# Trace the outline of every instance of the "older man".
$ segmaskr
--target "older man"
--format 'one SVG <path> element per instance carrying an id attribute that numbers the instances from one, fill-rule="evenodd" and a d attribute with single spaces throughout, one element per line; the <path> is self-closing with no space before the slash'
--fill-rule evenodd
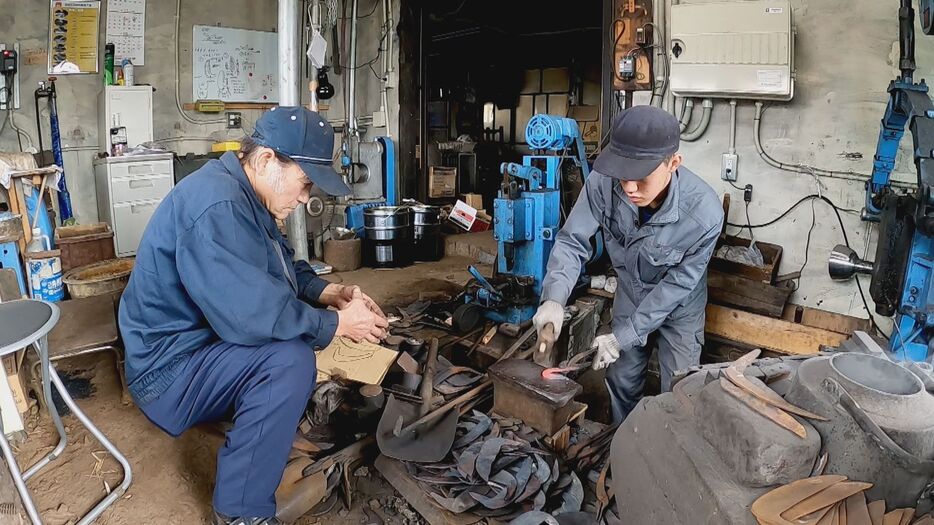
<path id="1" fill-rule="evenodd" d="M 602 229 L 610 259 L 619 277 L 613 310 L 612 333 L 596 337 L 595 369 L 609 366 L 606 377 L 615 422 L 623 421 L 642 396 L 646 368 L 651 351 L 650 338 L 657 340 L 662 389 L 669 390 L 672 372 L 698 363 L 702 344 L 707 295 L 706 270 L 722 226 L 723 212 L 716 194 L 710 186 L 683 165 L 679 152 L 680 134 L 678 120 L 663 110 L 649 106 L 639 106 L 625 110 L 614 120 L 609 147 L 601 152 L 581 194 L 559 234 L 549 260 L 547 274 L 543 284 L 542 303 L 533 320 L 540 330 L 549 323 L 560 333 L 564 307 L 588 257 L 591 237 Z"/>
<path id="2" fill-rule="evenodd" d="M 126 348 L 126 373 L 131 393 L 146 417 L 173 437 L 201 422 L 232 418 L 233 424 L 219 453 L 214 498 L 214 524 L 276 525 L 274 493 L 281 478 L 298 424 L 316 380 L 315 351 L 329 344 L 336 335 L 376 342 L 385 335 L 386 319 L 372 300 L 355 287 L 330 284 L 317 276 L 306 262 L 292 260 L 293 252 L 275 224 L 308 201 L 312 184 L 332 195 L 344 195 L 350 191 L 331 166 L 334 138 L 332 127 L 317 114 L 300 107 L 278 107 L 259 118 L 252 138 L 243 141 L 239 154 L 229 152 L 184 179 L 160 205 L 147 228 L 137 254 L 136 265 L 121 302 L 119 320 Z"/>

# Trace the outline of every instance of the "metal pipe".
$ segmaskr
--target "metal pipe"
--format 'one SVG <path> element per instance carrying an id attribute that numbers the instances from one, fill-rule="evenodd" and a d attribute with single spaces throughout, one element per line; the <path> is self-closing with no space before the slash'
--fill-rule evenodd
<path id="1" fill-rule="evenodd" d="M 694 103 L 693 99 L 689 98 L 686 98 L 683 106 L 682 107 L 682 113 L 679 124 L 680 130 L 682 134 L 686 132 L 689 125 L 692 119 Z"/>
<path id="2" fill-rule="evenodd" d="M 710 99 L 704 99 L 703 104 L 703 112 L 699 124 L 693 129 L 688 132 L 681 135 L 681 140 L 690 142 L 700 139 L 705 133 L 710 123 L 713 105 L 713 101 Z"/>
<path id="3" fill-rule="evenodd" d="M 357 33 L 358 11 L 358 0 L 352 0 L 351 23 L 350 57 L 349 66 L 348 95 L 349 98 L 347 118 L 349 131 L 351 135 L 357 135 L 357 127 L 355 109 L 355 99 L 357 56 Z"/>
<path id="4" fill-rule="evenodd" d="M 392 16 L 392 7 L 391 0 L 382 0 L 384 26 L 383 61 L 383 76 L 381 84 L 381 104 L 385 122 L 385 136 L 391 138 L 392 136 L 388 93 L 392 60 L 392 34 L 394 23 Z"/>
<path id="5" fill-rule="evenodd" d="M 301 106 L 300 87 L 300 13 L 300 4 L 298 0 L 278 0 L 278 23 L 279 73 L 279 105 L 284 106 Z M 295 252 L 295 260 L 309 260 L 309 252 L 307 238 L 306 212 L 304 207 L 300 206 L 294 210 L 286 220 L 286 224 L 290 243 Z"/>
<path id="6" fill-rule="evenodd" d="M 730 102 L 731 109 L 730 126 L 729 154 L 736 154 L 735 142 L 736 126 L 736 119 L 737 101 L 733 98 Z"/>

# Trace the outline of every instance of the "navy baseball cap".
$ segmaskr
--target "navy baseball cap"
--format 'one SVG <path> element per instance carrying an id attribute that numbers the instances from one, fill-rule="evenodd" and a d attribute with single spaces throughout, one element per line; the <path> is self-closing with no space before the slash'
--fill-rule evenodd
<path id="1" fill-rule="evenodd" d="M 680 128 L 678 120 L 672 115 L 662 109 L 651 106 L 636 106 L 622 111 L 613 121 L 609 145 L 599 155 L 594 163 L 594 169 L 607 176 L 627 181 L 638 181 L 647 177 L 669 156 L 677 152 L 680 144 Z"/>
<path id="2" fill-rule="evenodd" d="M 317 113 L 300 106 L 278 106 L 270 109 L 257 120 L 252 137 L 258 144 L 268 147 L 289 158 L 300 166 L 310 181 L 330 195 L 341 196 L 350 194 L 351 190 L 332 166 L 332 159 L 334 144 L 334 132 L 332 126 Z"/>

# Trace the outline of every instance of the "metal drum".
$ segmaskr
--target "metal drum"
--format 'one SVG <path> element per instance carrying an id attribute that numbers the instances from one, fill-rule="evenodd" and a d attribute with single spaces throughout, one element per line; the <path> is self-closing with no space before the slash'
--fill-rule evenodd
<path id="1" fill-rule="evenodd" d="M 382 268 L 407 266 L 412 263 L 412 213 L 410 207 L 376 207 L 364 210 L 364 227 L 365 231 L 364 254 L 364 264 L 369 267 Z"/>
<path id="2" fill-rule="evenodd" d="M 439 261 L 443 255 L 443 246 L 441 240 L 441 231 L 440 208 L 435 206 L 422 205 L 412 207 L 413 223 L 414 255 L 414 261 Z"/>

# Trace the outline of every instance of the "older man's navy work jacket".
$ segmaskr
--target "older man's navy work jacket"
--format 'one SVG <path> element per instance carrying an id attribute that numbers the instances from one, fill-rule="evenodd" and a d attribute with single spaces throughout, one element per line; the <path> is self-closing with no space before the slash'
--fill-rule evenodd
<path id="1" fill-rule="evenodd" d="M 323 347 L 331 342 L 338 324 L 337 313 L 312 306 L 328 283 L 317 276 L 306 262 L 292 262 L 293 251 L 281 235 L 271 214 L 259 201 L 235 153 L 227 153 L 219 160 L 214 160 L 181 181 L 160 204 L 146 229 L 138 250 L 135 267 L 120 304 L 119 323 L 126 350 L 126 373 L 130 391 L 138 404 L 146 405 L 165 391 L 194 352 L 219 341 L 249 346 L 300 338 L 313 347 Z"/>

